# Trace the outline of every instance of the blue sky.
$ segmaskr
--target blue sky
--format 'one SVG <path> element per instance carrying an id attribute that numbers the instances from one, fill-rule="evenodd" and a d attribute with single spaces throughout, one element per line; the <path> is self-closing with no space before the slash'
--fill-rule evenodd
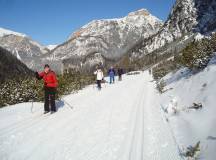
<path id="1" fill-rule="evenodd" d="M 23 33 L 27 34 L 35 40 L 45 45 L 52 44 L 59 44 L 65 41 L 70 34 L 92 20 L 97 19 L 112 18 L 116 18 L 126 16 L 129 12 L 144 8 L 148 9 L 152 14 L 165 21 L 173 5 L 175 0 L 0 0 L 0 27 Z"/>

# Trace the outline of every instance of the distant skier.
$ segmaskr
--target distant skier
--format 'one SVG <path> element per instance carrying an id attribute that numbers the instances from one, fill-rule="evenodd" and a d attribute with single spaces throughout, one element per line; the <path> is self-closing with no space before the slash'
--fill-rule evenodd
<path id="1" fill-rule="evenodd" d="M 44 114 L 48 114 L 46 113 L 50 112 L 49 103 L 51 104 L 51 114 L 55 112 L 56 112 L 55 97 L 56 93 L 56 89 L 58 85 L 57 77 L 56 76 L 55 72 L 51 70 L 48 64 L 47 63 L 44 67 L 44 71 L 40 73 L 36 72 L 35 73 L 37 79 L 39 80 L 43 79 L 44 83 L 44 94 L 45 98 L 44 109 Z"/>
<path id="2" fill-rule="evenodd" d="M 122 81 L 123 69 L 122 68 L 118 68 L 117 73 L 118 71 L 118 80 L 121 81 Z"/>
<path id="3" fill-rule="evenodd" d="M 108 72 L 108 74 L 110 78 L 110 84 L 115 82 L 115 69 L 112 67 L 111 67 Z"/>
<path id="4" fill-rule="evenodd" d="M 94 73 L 96 76 L 97 84 L 98 90 L 101 90 L 102 86 L 101 88 L 101 83 L 104 78 L 104 75 L 102 70 L 100 69 L 102 68 L 97 67 L 95 72 Z"/>

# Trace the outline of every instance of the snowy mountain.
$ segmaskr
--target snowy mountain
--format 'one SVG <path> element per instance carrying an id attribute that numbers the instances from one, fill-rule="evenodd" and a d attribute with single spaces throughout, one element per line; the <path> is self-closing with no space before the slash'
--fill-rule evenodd
<path id="1" fill-rule="evenodd" d="M 147 10 L 144 9 L 134 12 L 123 18 L 119 19 L 101 20 L 93 21 L 83 27 L 78 31 L 72 34 L 66 42 L 60 45 L 53 50 L 51 55 L 53 59 L 58 59 L 63 60 L 63 64 L 65 68 L 79 68 L 90 69 L 97 64 L 102 64 L 105 66 L 115 63 L 123 59 L 124 55 L 128 56 L 132 61 L 140 58 L 145 59 L 145 55 L 151 55 L 148 53 L 153 53 L 157 55 L 165 55 L 163 54 L 172 55 L 178 53 L 189 43 L 195 40 L 202 38 L 202 34 L 208 34 L 216 30 L 216 2 L 213 0 L 204 1 L 198 0 L 177 0 L 167 20 L 164 24 L 158 19 L 150 14 Z"/>
<path id="2" fill-rule="evenodd" d="M 195 39 L 199 39 L 203 37 L 203 34 L 208 34 L 216 30 L 216 4 L 215 0 L 209 0 L 205 1 L 199 0 L 177 0 L 166 22 L 164 23 L 156 17 L 152 15 L 145 9 L 143 9 L 130 13 L 125 17 L 117 19 L 109 19 L 95 20 L 82 27 L 77 31 L 70 35 L 67 41 L 57 46 L 55 45 L 50 45 L 46 47 L 34 41 L 26 35 L 0 28 L 0 46 L 12 52 L 13 54 L 30 68 L 36 70 L 40 69 L 43 64 L 48 63 L 59 73 L 68 68 L 74 68 L 80 70 L 91 71 L 94 66 L 98 64 L 102 64 L 106 67 L 119 62 L 127 56 L 132 60 L 143 59 L 150 60 L 144 55 L 152 55 L 150 53 L 157 55 L 172 54 L 179 53 L 187 44 Z"/>
<path id="3" fill-rule="evenodd" d="M 43 46 L 26 35 L 21 33 L 19 33 L 1 28 L 0 29 L 0 46 L 10 51 L 14 54 L 18 52 L 19 53 L 21 58 L 31 57 L 38 56 L 42 55 L 48 52 L 46 47 Z"/>
<path id="4" fill-rule="evenodd" d="M 14 78 L 16 76 L 24 76 L 28 74 L 28 75 L 33 73 L 30 69 L 13 55 L 8 51 L 0 47 L 0 82 L 1 82 L 9 78 Z"/>
<path id="5" fill-rule="evenodd" d="M 0 29 L 0 47 L 1 47 L 8 50 L 9 51 L 21 61 L 25 64 L 30 68 L 34 70 L 39 70 L 44 67 L 42 66 L 47 63 L 48 63 L 55 69 L 60 73 L 61 71 L 61 62 L 57 61 L 53 61 L 51 58 L 50 60 L 48 54 L 49 56 L 50 51 L 48 48 L 33 40 L 25 34 L 19 33 L 1 28 Z"/>
<path id="6" fill-rule="evenodd" d="M 160 29 L 162 25 L 162 21 L 157 18 L 149 13 L 146 9 L 142 9 L 135 12 L 129 13 L 129 15 L 123 18 L 117 19 L 113 19 L 95 20 L 84 26 L 79 30 L 72 34 L 65 43 L 61 44 L 52 51 L 52 56 L 56 56 L 54 58 L 63 60 L 65 68 L 71 67 L 80 68 L 90 68 L 100 63 L 105 65 L 109 62 L 115 61 L 121 58 L 125 54 L 136 44 L 142 40 L 149 37 L 154 34 Z"/>
<path id="7" fill-rule="evenodd" d="M 26 37 L 26 35 L 21 33 L 16 32 L 2 28 L 0 28 L 0 37 L 2 37 L 6 35 L 15 35 L 23 37 Z"/>
<path id="8" fill-rule="evenodd" d="M 47 45 L 46 47 L 50 50 L 56 49 L 55 48 L 59 45 Z"/>
<path id="9" fill-rule="evenodd" d="M 172 52 L 177 51 L 185 46 L 188 42 L 193 41 L 194 37 L 197 33 L 206 34 L 210 33 L 216 29 L 216 4 L 215 0 L 209 0 L 205 1 L 199 0 L 177 0 L 167 20 L 157 34 L 154 35 L 148 39 L 144 40 L 135 47 L 133 49 L 129 54 L 136 56 L 142 56 L 155 51 L 160 54 L 164 54 L 164 52 Z"/>

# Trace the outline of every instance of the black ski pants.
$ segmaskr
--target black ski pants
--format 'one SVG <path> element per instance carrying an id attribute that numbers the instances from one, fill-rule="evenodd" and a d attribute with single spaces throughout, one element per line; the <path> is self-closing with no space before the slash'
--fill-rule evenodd
<path id="1" fill-rule="evenodd" d="M 101 89 L 101 80 L 97 80 L 97 85 L 98 89 Z"/>
<path id="2" fill-rule="evenodd" d="M 55 98 L 56 92 L 56 88 L 49 87 L 45 87 L 44 90 L 45 94 L 44 92 L 45 97 L 44 110 L 45 111 L 50 111 L 50 107 L 49 107 L 51 104 L 51 111 L 55 111 L 54 112 L 56 111 Z"/>

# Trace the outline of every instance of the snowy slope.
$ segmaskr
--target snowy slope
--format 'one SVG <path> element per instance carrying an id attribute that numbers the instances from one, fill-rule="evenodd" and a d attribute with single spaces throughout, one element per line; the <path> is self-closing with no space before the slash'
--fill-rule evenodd
<path id="1" fill-rule="evenodd" d="M 159 99 L 155 86 L 149 74 L 146 72 L 135 76 L 124 76 L 124 81 L 118 82 L 114 85 L 103 85 L 102 91 L 98 91 L 94 86 L 90 86 L 76 94 L 69 95 L 63 98 L 75 108 L 71 109 L 65 102 L 59 102 L 57 106 L 61 106 L 56 114 L 52 115 L 42 115 L 43 103 L 35 103 L 31 112 L 31 103 L 25 103 L 0 109 L 0 154 L 1 160 L 21 160 L 25 159 L 32 160 L 96 160 L 180 160 L 177 147 L 166 122 L 163 120 L 158 101 Z"/>
<path id="2" fill-rule="evenodd" d="M 214 57 L 207 68 L 203 71 L 195 75 L 186 69 L 179 70 L 177 73 L 167 75 L 164 79 L 167 84 L 165 91 L 167 89 L 170 90 L 162 95 L 160 102 L 163 108 L 167 108 L 168 112 L 167 116 L 172 127 L 176 137 L 179 145 L 183 150 L 187 147 L 191 145 L 195 145 L 199 140 L 201 143 L 201 150 L 199 158 L 207 160 L 214 160 L 216 155 L 215 151 L 216 151 L 216 113 L 215 100 L 216 82 L 215 84 L 216 76 L 216 57 Z M 193 106 L 193 103 L 201 103 L 203 107 L 201 110 L 189 109 L 189 107 Z M 174 110 L 177 110 L 177 114 L 174 114 Z"/>

